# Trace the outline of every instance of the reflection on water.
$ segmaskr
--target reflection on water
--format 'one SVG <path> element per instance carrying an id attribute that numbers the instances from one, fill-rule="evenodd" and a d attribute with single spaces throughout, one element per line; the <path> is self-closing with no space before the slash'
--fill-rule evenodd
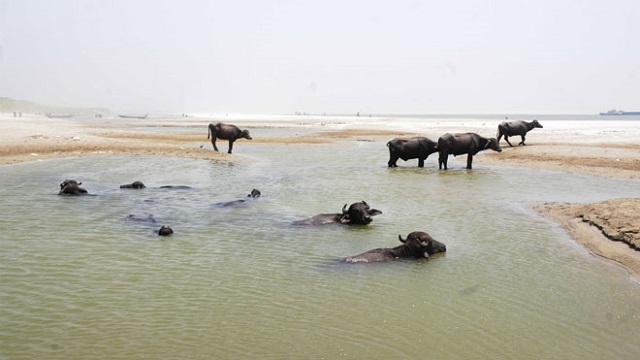
<path id="1" fill-rule="evenodd" d="M 591 202 L 614 197 L 637 196 L 638 182 L 603 179 L 550 172 L 477 166 L 473 171 L 464 170 L 464 158 L 451 159 L 453 171 L 438 171 L 436 156 L 430 157 L 423 170 L 401 161 L 400 168 L 388 169 L 385 142 L 359 142 L 348 145 L 298 146 L 248 146 L 232 156 L 247 156 L 255 160 L 232 165 L 203 160 L 140 156 L 113 156 L 64 159 L 3 166 L 0 181 L 0 226 L 2 230 L 0 308 L 0 354 L 9 358 L 299 358 L 519 358 L 526 357 L 576 359 L 633 358 L 640 352 L 640 291 L 621 270 L 597 261 L 572 243 L 562 229 L 529 210 L 529 203 L 544 201 Z M 348 266 L 333 260 L 378 247 L 398 246 L 398 236 L 417 230 L 426 231 L 447 246 L 448 253 L 423 261 Z M 320 213 L 339 212 L 344 204 L 362 200 L 383 212 L 368 226 L 293 227 L 290 222 Z M 76 178 L 95 196 L 61 197 L 56 195 L 61 179 Z M 263 195 L 245 206 L 225 208 L 214 204 L 243 198 L 256 187 Z M 119 189 L 119 185 L 141 179 L 149 188 L 142 190 Z M 169 237 L 158 237 L 156 231 L 164 223 L 176 231 Z M 130 214 L 153 217 L 157 222 L 127 221 Z M 193 189 L 161 189 L 161 185 L 188 185 Z"/>

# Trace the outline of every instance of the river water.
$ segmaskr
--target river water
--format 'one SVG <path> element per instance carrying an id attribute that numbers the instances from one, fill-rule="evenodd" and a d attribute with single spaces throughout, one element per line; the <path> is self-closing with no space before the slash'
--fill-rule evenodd
<path id="1" fill-rule="evenodd" d="M 464 170 L 464 157 L 450 159 L 450 171 L 437 171 L 437 157 L 433 154 L 421 170 L 412 162 L 399 162 L 400 168 L 387 169 L 388 152 L 383 142 L 356 141 L 337 145 L 236 145 L 234 157 L 249 158 L 235 163 L 150 156 L 104 156 L 60 159 L 1 166 L 0 184 L 0 276 L 0 358 L 48 359 L 93 358 L 258 358 L 269 359 L 296 358 L 421 358 L 444 359 L 481 358 L 635 359 L 640 353 L 640 288 L 620 269 L 596 259 L 574 243 L 562 228 L 531 210 L 531 204 L 548 201 L 587 202 L 639 195 L 639 182 L 534 170 L 480 166 L 471 171 Z M 423 230 L 447 245 L 448 253 L 419 261 L 347 265 L 334 260 L 371 249 L 398 245 L 397 236 Z M 320 213 L 339 212 L 344 204 L 362 200 L 383 212 L 368 226 L 295 227 L 289 223 Z M 76 178 L 94 195 L 81 197 L 57 197 L 58 183 L 67 178 Z M 236 207 L 220 208 L 214 203 L 242 198 L 256 187 L 264 196 Z M 140 191 L 119 189 L 119 185 L 141 179 L 149 188 Z M 163 223 L 172 226 L 174 235 L 160 238 L 154 233 Z M 129 215 L 153 216 L 157 223 L 129 221 Z M 160 189 L 160 185 L 189 185 L 192 189 Z"/>

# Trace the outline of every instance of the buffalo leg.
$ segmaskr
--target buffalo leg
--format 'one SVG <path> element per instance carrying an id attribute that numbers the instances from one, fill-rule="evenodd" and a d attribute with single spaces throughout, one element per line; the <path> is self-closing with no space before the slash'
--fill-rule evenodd
<path id="1" fill-rule="evenodd" d="M 440 154 L 439 157 L 439 169 L 443 169 L 442 168 L 444 164 L 444 170 L 447 170 L 447 160 L 448 154 L 442 155 L 444 154 Z"/>
<path id="2" fill-rule="evenodd" d="M 423 166 L 424 168 L 424 163 L 425 159 L 421 158 L 419 158 L 418 163 L 418 167 L 422 168 Z"/>
<path id="3" fill-rule="evenodd" d="M 216 145 L 216 137 L 214 133 L 211 138 L 211 140 L 213 147 L 215 151 L 218 151 L 218 149 Z"/>
<path id="4" fill-rule="evenodd" d="M 230 140 L 229 142 L 229 146 L 228 153 L 230 154 L 232 153 L 233 145 L 233 141 Z"/>
<path id="5" fill-rule="evenodd" d="M 505 135 L 505 141 L 510 145 L 508 146 L 512 147 L 514 146 L 510 143 L 507 135 Z"/>
<path id="6" fill-rule="evenodd" d="M 469 154 L 468 153 L 467 160 L 467 164 L 466 168 L 468 169 L 472 169 L 472 165 L 473 155 Z"/>
<path id="7" fill-rule="evenodd" d="M 521 135 L 522 140 L 519 144 L 519 145 L 523 145 L 524 147 L 525 143 L 525 135 Z"/>
<path id="8" fill-rule="evenodd" d="M 397 167 L 397 165 L 396 163 L 398 159 L 398 157 L 391 155 L 390 154 L 390 159 L 388 163 L 388 167 Z"/>

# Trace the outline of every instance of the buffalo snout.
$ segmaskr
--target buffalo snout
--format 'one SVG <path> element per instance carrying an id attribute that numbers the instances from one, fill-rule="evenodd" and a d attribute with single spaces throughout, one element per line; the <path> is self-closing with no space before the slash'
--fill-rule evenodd
<path id="1" fill-rule="evenodd" d="M 496 138 L 491 138 L 488 140 L 487 147 L 490 149 L 501 153 L 502 149 L 498 142 Z"/>
<path id="2" fill-rule="evenodd" d="M 429 246 L 427 248 L 427 252 L 430 254 L 434 254 L 439 253 L 446 252 L 446 245 L 436 240 L 432 239 L 430 242 Z"/>

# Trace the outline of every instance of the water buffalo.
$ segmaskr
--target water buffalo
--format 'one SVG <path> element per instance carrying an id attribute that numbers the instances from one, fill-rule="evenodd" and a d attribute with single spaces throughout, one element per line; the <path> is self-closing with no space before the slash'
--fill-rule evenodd
<path id="1" fill-rule="evenodd" d="M 428 260 L 430 255 L 447 251 L 445 244 L 439 242 L 434 239 L 426 232 L 417 231 L 409 234 L 406 240 L 399 235 L 399 239 L 403 244 L 393 248 L 379 248 L 368 251 L 358 255 L 352 256 L 342 259 L 343 261 L 351 263 L 364 263 L 385 261 L 407 259 L 419 259 L 424 258 Z"/>
<path id="2" fill-rule="evenodd" d="M 182 185 L 164 185 L 159 187 L 160 189 L 164 189 L 181 190 L 187 190 L 194 189 L 190 186 Z"/>
<path id="3" fill-rule="evenodd" d="M 485 138 L 475 133 L 461 133 L 453 134 L 447 133 L 438 138 L 439 162 L 439 169 L 441 169 L 444 164 L 444 169 L 447 170 L 447 160 L 449 154 L 455 155 L 468 154 L 466 169 L 472 169 L 472 164 L 473 156 L 477 154 L 480 151 L 487 149 L 491 149 L 498 152 L 502 151 L 496 139 L 494 138 Z"/>
<path id="4" fill-rule="evenodd" d="M 230 207 L 240 205 L 246 202 L 248 200 L 242 199 L 238 199 L 240 200 L 235 200 L 233 201 L 216 203 L 215 206 L 222 207 Z M 261 192 L 257 189 L 253 189 L 250 194 L 249 193 L 246 197 L 250 199 L 254 199 L 259 197 L 261 196 Z"/>
<path id="5" fill-rule="evenodd" d="M 216 139 L 228 140 L 229 144 L 228 153 L 231 154 L 232 152 L 233 144 L 237 139 L 244 138 L 250 140 L 253 138 L 249 135 L 249 130 L 240 130 L 237 126 L 229 124 L 219 123 L 216 124 L 210 123 L 208 127 L 208 139 L 211 138 L 212 145 L 215 151 L 219 151 L 216 145 Z"/>
<path id="6" fill-rule="evenodd" d="M 121 189 L 143 189 L 147 187 L 140 181 L 136 181 L 130 184 L 125 184 L 120 186 Z"/>
<path id="7" fill-rule="evenodd" d="M 173 231 L 171 227 L 162 225 L 158 232 L 158 235 L 163 236 L 165 236 L 173 234 Z"/>
<path id="8" fill-rule="evenodd" d="M 83 195 L 89 193 L 86 189 L 79 187 L 82 183 L 72 179 L 68 179 L 63 181 L 60 185 L 60 190 L 58 195 Z"/>
<path id="9" fill-rule="evenodd" d="M 423 167 L 425 161 L 429 155 L 438 151 L 437 147 L 437 143 L 425 137 L 413 137 L 411 138 L 396 138 L 388 142 L 387 146 L 389 149 L 390 158 L 388 164 L 389 167 L 397 167 L 396 163 L 398 159 L 406 160 L 418 158 L 418 167 Z"/>
<path id="10" fill-rule="evenodd" d="M 370 217 L 382 214 L 380 210 L 370 208 L 370 206 L 364 201 L 363 201 L 352 204 L 347 210 L 347 204 L 344 205 L 341 213 L 320 214 L 307 219 L 296 221 L 292 224 L 297 225 L 318 225 L 333 224 L 337 223 L 342 224 L 353 224 L 366 225 L 372 222 L 372 218 Z"/>
<path id="11" fill-rule="evenodd" d="M 129 221 L 133 222 L 149 224 L 156 224 L 157 222 L 153 214 L 141 215 L 132 214 L 128 215 L 126 219 Z"/>
<path id="12" fill-rule="evenodd" d="M 521 120 L 514 121 L 508 122 L 503 122 L 498 126 L 497 137 L 498 143 L 503 135 L 506 142 L 512 147 L 513 145 L 509 142 L 508 137 L 517 135 L 521 136 L 522 141 L 517 145 L 525 145 L 525 136 L 527 132 L 535 128 L 544 128 L 535 118 L 532 122 L 528 122 Z"/>

